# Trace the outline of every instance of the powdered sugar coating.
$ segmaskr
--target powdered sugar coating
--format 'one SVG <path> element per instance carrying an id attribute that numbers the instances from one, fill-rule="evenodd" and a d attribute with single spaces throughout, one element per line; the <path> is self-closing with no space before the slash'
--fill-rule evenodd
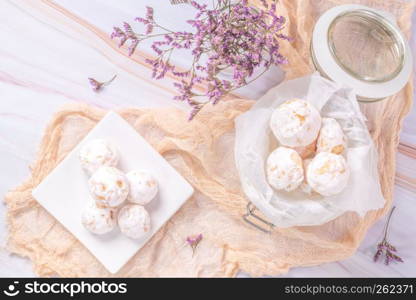
<path id="1" fill-rule="evenodd" d="M 317 152 L 330 152 L 336 154 L 341 154 L 346 148 L 347 140 L 345 135 L 339 123 L 335 119 L 331 118 L 322 118 L 322 126 L 318 137 L 317 144 Z"/>
<path id="2" fill-rule="evenodd" d="M 266 171 L 269 184 L 277 190 L 282 190 L 291 191 L 297 188 L 303 181 L 304 177 L 304 173 L 301 159 L 298 153 L 294 150 L 289 148 L 283 147 L 277 147 L 269 156 L 267 160 L 266 167 Z"/>
<path id="3" fill-rule="evenodd" d="M 309 164 L 307 168 L 307 181 L 313 190 L 324 196 L 331 196 L 342 192 L 347 185 L 350 173 L 349 168 L 345 159 L 343 156 L 327 152 L 322 152 L 317 154 Z"/>
<path id="4" fill-rule="evenodd" d="M 127 173 L 126 176 L 129 183 L 130 189 L 128 200 L 131 202 L 141 205 L 146 205 L 154 199 L 158 192 L 158 184 L 156 178 L 152 174 L 145 170 L 134 170 Z"/>
<path id="5" fill-rule="evenodd" d="M 123 203 L 126 199 L 128 195 L 129 191 L 129 185 L 126 176 L 121 171 L 114 167 L 102 166 L 93 174 L 88 183 L 90 192 L 92 196 L 96 201 L 98 206 L 109 207 L 115 207 Z"/>
<path id="6" fill-rule="evenodd" d="M 134 204 L 128 204 L 121 208 L 118 214 L 118 224 L 120 229 L 122 233 L 128 237 L 133 239 L 137 239 L 142 237 L 150 231 L 151 226 L 150 217 L 148 213 L 144 207 L 140 205 Z"/>
<path id="7" fill-rule="evenodd" d="M 100 235 L 105 234 L 111 231 L 115 228 L 116 224 L 116 218 L 115 214 L 116 214 L 115 210 L 110 208 L 98 207 L 95 201 L 89 201 L 85 207 L 82 213 L 81 217 L 81 221 L 84 227 L 91 232 L 95 234 L 99 234 Z"/>
<path id="8" fill-rule="evenodd" d="M 90 175 L 94 173 L 99 167 L 104 166 L 116 166 L 119 159 L 119 155 L 117 150 L 115 146 L 110 142 L 104 139 L 95 139 L 90 141 L 81 148 L 79 152 L 79 157 L 81 164 L 82 168 Z"/>
<path id="9" fill-rule="evenodd" d="M 275 109 L 270 120 L 270 127 L 280 144 L 289 147 L 297 147 L 308 146 L 316 140 L 321 126 L 321 117 L 317 109 L 308 102 L 307 101 L 295 98 L 285 102 Z"/>

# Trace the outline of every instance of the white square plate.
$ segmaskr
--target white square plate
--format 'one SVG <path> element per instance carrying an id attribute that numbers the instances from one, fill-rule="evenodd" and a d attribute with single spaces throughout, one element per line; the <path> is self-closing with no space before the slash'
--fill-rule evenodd
<path id="1" fill-rule="evenodd" d="M 154 150 L 136 130 L 115 112 L 109 112 L 67 156 L 32 192 L 33 197 L 66 228 L 112 273 L 116 273 L 160 228 L 184 203 L 193 194 L 193 188 L 158 152 Z M 81 212 L 86 202 L 90 197 L 87 183 L 88 177 L 83 170 L 78 159 L 78 154 L 80 147 L 87 142 L 97 138 L 107 139 L 117 144 L 120 154 L 120 160 L 118 166 L 122 171 L 127 172 L 134 169 L 148 169 L 158 179 L 159 191 L 157 198 L 145 207 L 151 216 L 152 230 L 144 239 L 132 240 L 122 235 L 118 228 L 108 234 L 101 236 L 95 235 L 86 230 L 81 223 Z"/>

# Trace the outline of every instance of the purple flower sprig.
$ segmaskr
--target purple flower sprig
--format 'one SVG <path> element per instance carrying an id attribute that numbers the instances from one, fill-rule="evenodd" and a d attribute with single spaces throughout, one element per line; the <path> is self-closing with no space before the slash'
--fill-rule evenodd
<path id="1" fill-rule="evenodd" d="M 397 249 L 387 241 L 387 235 L 390 222 L 390 220 L 395 209 L 395 207 L 394 206 L 391 210 L 387 220 L 387 222 L 384 229 L 384 237 L 382 241 L 377 245 L 377 250 L 373 258 L 374 262 L 377 262 L 383 255 L 384 257 L 384 261 L 385 265 L 389 265 L 390 262 L 403 262 L 403 259 L 396 254 L 397 253 Z"/>
<path id="2" fill-rule="evenodd" d="M 203 235 L 201 234 L 197 234 L 199 235 L 188 236 L 186 240 L 187 244 L 192 248 L 193 254 L 194 256 L 194 253 L 197 247 L 201 241 L 203 237 Z"/>
<path id="3" fill-rule="evenodd" d="M 145 59 L 152 68 L 152 77 L 156 79 L 162 79 L 168 74 L 179 80 L 173 84 L 178 89 L 178 95 L 173 99 L 187 103 L 191 106 L 190 121 L 208 103 L 215 104 L 227 94 L 250 83 L 258 78 L 272 66 L 286 63 L 287 61 L 280 51 L 280 44 L 282 40 L 289 41 L 289 37 L 280 32 L 284 29 L 285 19 L 277 14 L 276 1 L 269 5 L 264 0 L 262 6 L 257 8 L 251 7 L 246 0 L 235 2 L 231 0 L 217 0 L 211 9 L 205 4 L 199 4 L 195 1 L 189 1 L 196 11 L 195 19 L 187 21 L 194 28 L 194 32 L 176 31 L 169 30 L 155 21 L 154 12 L 151 7 L 147 7 L 145 17 L 138 17 L 134 19 L 145 26 L 145 32 L 141 34 L 134 32 L 131 26 L 124 22 L 122 28 L 115 26 L 111 38 L 118 38 L 120 47 L 128 43 L 128 54 L 132 55 L 141 41 L 148 39 L 154 40 L 151 47 L 156 55 L 156 59 Z M 187 70 L 177 70 L 170 61 L 173 53 L 177 50 L 189 50 L 192 55 L 190 66 Z M 230 78 L 223 77 L 225 69 L 231 74 Z M 255 70 L 261 70 L 260 74 L 254 76 Z"/>
<path id="4" fill-rule="evenodd" d="M 111 83 L 117 76 L 118 75 L 114 75 L 110 80 L 103 82 L 97 81 L 96 79 L 89 77 L 91 78 L 88 78 L 89 83 L 94 92 L 98 92 L 105 86 Z"/>

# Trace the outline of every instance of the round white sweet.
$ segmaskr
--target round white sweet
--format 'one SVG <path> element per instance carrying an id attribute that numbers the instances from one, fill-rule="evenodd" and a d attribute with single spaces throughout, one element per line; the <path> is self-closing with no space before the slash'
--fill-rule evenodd
<path id="1" fill-rule="evenodd" d="M 128 237 L 133 239 L 137 239 L 143 236 L 148 233 L 151 227 L 149 214 L 143 206 L 135 204 L 128 204 L 121 208 L 118 214 L 118 224 L 120 229 L 122 233 Z"/>
<path id="2" fill-rule="evenodd" d="M 307 170 L 307 181 L 313 190 L 324 196 L 331 196 L 342 192 L 347 185 L 350 173 L 347 163 L 343 156 L 327 152 L 322 152 L 317 154 L 309 164 Z"/>
<path id="3" fill-rule="evenodd" d="M 317 109 L 308 102 L 306 100 L 296 99 L 289 100 L 283 103 L 273 111 L 270 121 L 270 127 L 276 137 L 282 146 L 295 147 L 307 146 L 313 143 L 318 136 L 321 125 L 321 117 Z"/>
<path id="4" fill-rule="evenodd" d="M 339 123 L 335 119 L 331 118 L 322 118 L 322 124 L 321 129 L 318 137 L 317 144 L 317 152 L 330 152 L 336 154 L 341 154 L 346 148 L 347 140 L 345 135 Z"/>
<path id="5" fill-rule="evenodd" d="M 158 192 L 158 184 L 156 178 L 150 173 L 144 170 L 133 170 L 126 174 L 127 179 L 130 187 L 130 190 L 128 198 L 129 201 L 140 205 L 145 205 L 152 201 L 155 197 Z"/>
<path id="6" fill-rule="evenodd" d="M 90 192 L 93 197 L 96 201 L 98 206 L 109 207 L 115 207 L 123 203 L 126 199 L 128 195 L 129 191 L 129 185 L 126 177 L 121 171 L 114 167 L 102 166 L 93 174 L 88 183 Z"/>
<path id="7" fill-rule="evenodd" d="M 79 152 L 79 157 L 81 165 L 86 172 L 90 174 L 94 173 L 99 167 L 104 166 L 116 166 L 118 162 L 119 157 L 118 152 L 116 148 L 113 144 L 108 141 L 104 139 L 94 139 L 89 142 L 82 147 Z"/>
<path id="8" fill-rule="evenodd" d="M 289 148 L 283 147 L 277 147 L 269 156 L 267 160 L 266 170 L 268 181 L 272 187 L 273 187 L 277 190 L 282 190 L 291 191 L 297 188 L 303 181 L 304 177 L 304 173 L 301 159 L 298 153 L 294 150 Z"/>
<path id="9" fill-rule="evenodd" d="M 113 230 L 116 225 L 115 209 L 98 207 L 95 201 L 89 201 L 85 207 L 82 213 L 81 220 L 84 227 L 91 232 L 95 234 L 99 234 L 99 235 L 107 233 Z"/>

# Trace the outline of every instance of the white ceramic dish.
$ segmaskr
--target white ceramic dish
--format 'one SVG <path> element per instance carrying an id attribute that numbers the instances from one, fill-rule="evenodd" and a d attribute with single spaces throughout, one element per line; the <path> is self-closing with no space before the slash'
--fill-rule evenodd
<path id="1" fill-rule="evenodd" d="M 110 111 L 67 156 L 32 192 L 34 198 L 66 228 L 112 273 L 116 273 L 160 228 L 185 202 L 193 194 L 193 188 L 168 162 L 145 141 L 133 127 L 117 114 Z M 118 167 L 125 172 L 134 169 L 146 169 L 152 172 L 159 182 L 159 192 L 155 199 L 145 207 L 151 215 L 152 229 L 147 236 L 138 240 L 132 240 L 122 235 L 118 228 L 108 234 L 101 236 L 95 235 L 86 230 L 81 223 L 81 212 L 86 202 L 90 197 L 87 184 L 88 177 L 82 169 L 78 159 L 78 153 L 81 146 L 88 141 L 97 138 L 104 138 L 112 141 L 118 146 L 120 153 L 120 160 Z"/>

